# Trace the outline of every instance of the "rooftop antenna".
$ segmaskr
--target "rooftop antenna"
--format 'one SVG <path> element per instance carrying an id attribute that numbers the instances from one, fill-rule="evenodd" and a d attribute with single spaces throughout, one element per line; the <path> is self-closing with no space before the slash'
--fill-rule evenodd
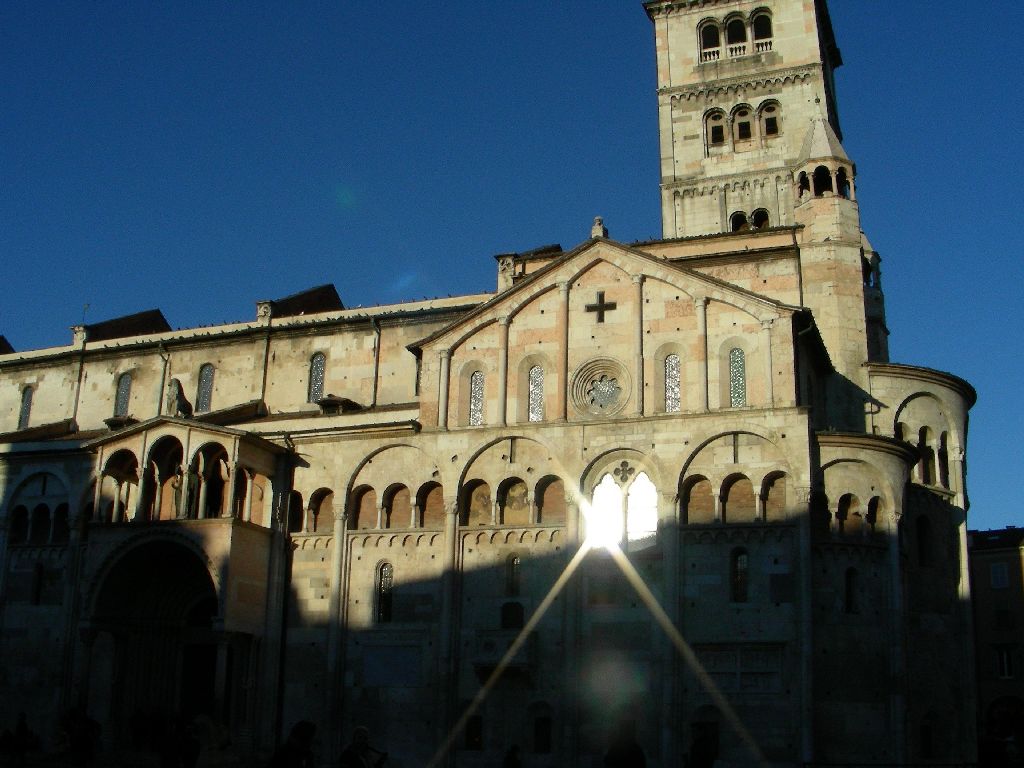
<path id="1" fill-rule="evenodd" d="M 82 316 L 82 320 L 81 325 L 85 326 L 85 320 L 87 311 L 90 305 L 89 303 L 85 303 L 83 306 Z"/>

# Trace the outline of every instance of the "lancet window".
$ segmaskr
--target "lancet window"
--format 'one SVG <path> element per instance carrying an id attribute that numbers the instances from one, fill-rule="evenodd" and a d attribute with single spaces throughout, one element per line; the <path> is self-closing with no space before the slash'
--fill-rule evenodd
<path id="1" fill-rule="evenodd" d="M 681 409 L 680 380 L 681 376 L 680 357 L 674 353 L 666 356 L 664 363 L 664 373 L 665 389 L 664 393 L 665 403 L 664 409 L 666 413 L 678 413 Z"/>
<path id="2" fill-rule="evenodd" d="M 394 570 L 392 563 L 384 562 L 379 566 L 376 587 L 375 616 L 377 623 L 388 623 L 392 621 L 393 586 Z"/>
<path id="3" fill-rule="evenodd" d="M 479 426 L 483 424 L 484 404 L 484 386 L 485 380 L 483 371 L 474 371 L 470 378 L 469 407 L 469 425 L 474 426 Z"/>
<path id="4" fill-rule="evenodd" d="M 530 368 L 528 377 L 529 397 L 528 418 L 530 422 L 539 422 L 543 420 L 544 416 L 544 369 L 538 365 Z"/>
<path id="5" fill-rule="evenodd" d="M 730 349 L 728 362 L 729 388 L 729 407 L 745 407 L 747 403 L 746 386 L 745 353 L 739 347 Z"/>
<path id="6" fill-rule="evenodd" d="M 17 430 L 22 430 L 27 428 L 30 422 L 31 412 L 34 391 L 32 386 L 26 386 L 22 391 Z"/>
<path id="7" fill-rule="evenodd" d="M 311 358 L 309 371 L 307 401 L 313 403 L 317 402 L 323 398 L 324 390 L 324 383 L 326 363 L 326 356 L 322 353 L 318 352 Z"/>
<path id="8" fill-rule="evenodd" d="M 200 367 L 199 371 L 195 411 L 198 412 L 209 412 L 212 408 L 212 400 L 214 377 L 215 370 L 213 364 L 207 363 Z"/>
<path id="9" fill-rule="evenodd" d="M 130 373 L 124 373 L 118 378 L 115 397 L 114 417 L 122 417 L 128 415 L 130 401 L 132 380 Z"/>

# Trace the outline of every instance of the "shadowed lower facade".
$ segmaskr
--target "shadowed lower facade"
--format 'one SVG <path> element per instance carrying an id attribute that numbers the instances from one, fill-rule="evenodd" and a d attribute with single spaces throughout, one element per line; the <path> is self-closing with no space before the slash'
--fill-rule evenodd
<path id="1" fill-rule="evenodd" d="M 174 332 L 158 310 L 75 328 L 68 347 L 0 353 L 0 723 L 24 709 L 51 746 L 61 712 L 80 706 L 100 723 L 106 749 L 145 748 L 180 713 L 203 720 L 206 741 L 265 756 L 298 719 L 317 723 L 319 757 L 331 765 L 354 726 L 364 723 L 397 768 L 427 763 L 588 535 L 588 512 L 617 529 L 623 550 L 770 764 L 972 762 L 975 754 L 974 673 L 966 548 L 965 449 L 972 387 L 950 373 L 889 362 L 879 256 L 860 228 L 855 166 L 843 149 L 832 72 L 841 62 L 825 3 L 806 0 L 647 1 L 657 51 L 663 238 L 629 245 L 612 240 L 599 219 L 581 245 L 498 255 L 494 293 L 351 310 L 331 285 L 257 304 L 253 321 Z M 723 766 L 757 762 L 607 553 L 589 553 L 443 758 L 457 765 L 493 765 L 516 743 L 527 766 L 596 764 L 616 722 L 630 720 L 652 766 L 712 755 Z"/>

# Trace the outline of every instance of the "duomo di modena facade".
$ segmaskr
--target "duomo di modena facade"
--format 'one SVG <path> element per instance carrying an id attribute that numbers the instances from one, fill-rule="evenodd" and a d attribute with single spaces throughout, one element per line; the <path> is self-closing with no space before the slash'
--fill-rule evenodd
<path id="1" fill-rule="evenodd" d="M 860 228 L 855 166 L 841 145 L 833 72 L 841 63 L 825 0 L 649 0 L 657 59 L 663 238 L 626 245 L 609 238 L 600 219 L 582 244 L 498 256 L 495 292 L 352 310 L 330 285 L 257 305 L 251 322 L 174 331 L 158 310 L 75 328 L 69 346 L 0 355 L 0 723 L 25 710 L 34 724 L 52 723 L 77 706 L 101 724 L 105 749 L 130 747 L 141 726 L 201 715 L 230 740 L 230 751 L 266 755 L 298 719 L 317 724 L 317 755 L 329 766 L 354 725 L 368 724 L 396 768 L 427 764 L 585 539 L 591 505 L 620 528 L 622 549 L 771 765 L 973 761 L 973 670 L 966 557 L 965 447 L 972 386 L 948 373 L 889 361 L 879 257 Z M 720 765 L 753 765 L 758 761 L 607 554 L 590 552 L 458 733 L 443 760 L 456 765 L 493 765 L 516 743 L 526 766 L 599 765 L 611 722 L 628 719 L 654 767 L 714 753 Z"/>

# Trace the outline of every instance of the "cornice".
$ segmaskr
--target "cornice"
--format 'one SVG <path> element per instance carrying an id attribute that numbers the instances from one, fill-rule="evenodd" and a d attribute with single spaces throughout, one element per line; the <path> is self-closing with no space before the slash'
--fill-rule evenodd
<path id="1" fill-rule="evenodd" d="M 950 373 L 930 368 L 893 363 L 868 362 L 864 364 L 870 375 L 879 375 L 930 383 L 946 387 L 961 395 L 967 402 L 969 407 L 973 406 L 977 399 L 977 393 L 973 386 L 965 380 Z"/>
<path id="2" fill-rule="evenodd" d="M 667 97 L 674 103 L 681 101 L 692 101 L 702 97 L 709 101 L 716 96 L 739 92 L 755 91 L 772 89 L 783 85 L 807 81 L 822 74 L 820 64 L 813 63 L 794 67 L 776 70 L 756 76 L 750 74 L 687 85 L 681 85 L 658 89 L 659 97 Z"/>
<path id="3" fill-rule="evenodd" d="M 919 455 L 916 448 L 901 440 L 874 434 L 862 433 L 830 432 L 817 432 L 816 436 L 819 448 L 839 448 L 865 450 L 877 453 L 888 454 L 901 459 L 909 465 L 917 461 Z"/>
<path id="4" fill-rule="evenodd" d="M 677 13 L 687 12 L 694 9 L 715 8 L 726 6 L 735 7 L 737 0 L 650 0 L 643 5 L 648 16 L 652 21 L 659 16 L 667 16 Z"/>
<path id="5" fill-rule="evenodd" d="M 679 179 L 669 182 L 663 182 L 660 187 L 665 191 L 679 191 L 682 197 L 687 198 L 715 194 L 722 188 L 729 188 L 733 191 L 738 191 L 745 184 L 752 182 L 761 181 L 763 187 L 780 178 L 788 182 L 792 181 L 794 165 L 787 164 L 768 169 L 735 173 L 709 178 L 703 175 L 687 179 Z"/>

